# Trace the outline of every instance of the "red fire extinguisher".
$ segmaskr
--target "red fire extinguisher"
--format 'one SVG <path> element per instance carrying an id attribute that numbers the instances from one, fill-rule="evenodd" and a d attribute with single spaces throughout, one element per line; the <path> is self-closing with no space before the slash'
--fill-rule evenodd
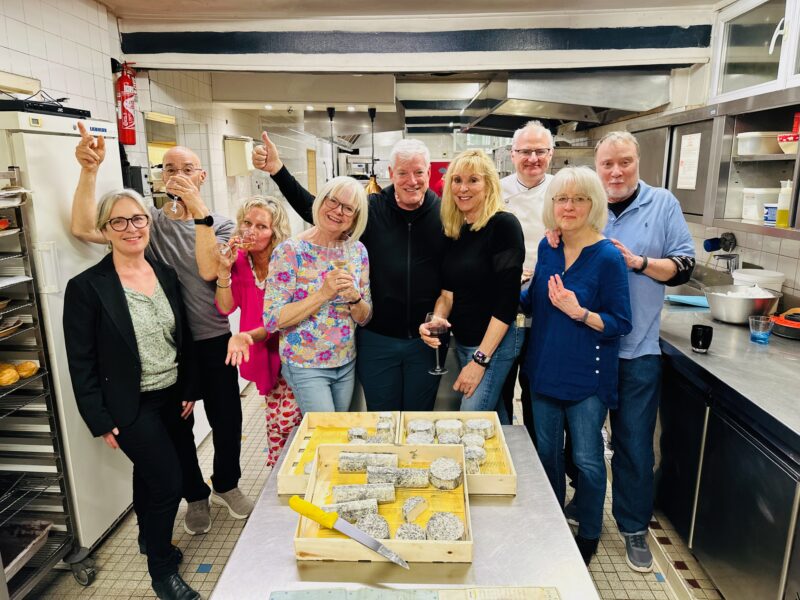
<path id="1" fill-rule="evenodd" d="M 128 145 L 136 145 L 135 119 L 135 98 L 136 94 L 135 81 L 135 72 L 131 67 L 132 63 L 122 63 L 122 69 L 115 86 L 119 141 L 123 144 Z"/>

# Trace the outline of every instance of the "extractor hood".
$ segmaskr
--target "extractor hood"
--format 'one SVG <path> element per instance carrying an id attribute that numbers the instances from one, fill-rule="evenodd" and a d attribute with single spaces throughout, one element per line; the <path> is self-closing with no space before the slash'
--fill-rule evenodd
<path id="1" fill-rule="evenodd" d="M 653 71 L 619 70 L 566 71 L 517 74 L 499 74 L 483 86 L 462 113 L 471 122 L 461 131 L 494 135 L 510 135 L 527 120 L 534 119 L 559 122 L 572 121 L 595 124 L 603 124 L 605 114 L 612 112 L 617 119 L 621 114 L 646 112 L 667 104 L 670 99 L 670 70 L 665 68 Z"/>

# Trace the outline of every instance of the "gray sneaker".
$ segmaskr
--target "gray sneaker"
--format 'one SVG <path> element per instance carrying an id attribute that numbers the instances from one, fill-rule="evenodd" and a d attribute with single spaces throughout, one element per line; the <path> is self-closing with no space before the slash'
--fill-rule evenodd
<path id="1" fill-rule="evenodd" d="M 620 533 L 620 536 L 625 543 L 626 551 L 626 561 L 629 567 L 638 572 L 651 572 L 653 569 L 653 558 L 647 542 L 647 532 L 642 533 L 630 534 Z"/>
<path id="2" fill-rule="evenodd" d="M 576 503 L 573 498 L 565 507 L 563 511 L 567 521 L 570 525 L 579 526 L 578 512 Z"/>
<path id="3" fill-rule="evenodd" d="M 211 526 L 210 508 L 208 499 L 204 499 L 188 503 L 184 521 L 184 530 L 191 535 L 205 534 L 210 530 Z"/>
<path id="4" fill-rule="evenodd" d="M 211 498 L 212 503 L 226 507 L 231 515 L 234 519 L 246 519 L 250 514 L 254 507 L 254 502 L 244 495 L 238 487 L 223 493 L 212 491 Z"/>

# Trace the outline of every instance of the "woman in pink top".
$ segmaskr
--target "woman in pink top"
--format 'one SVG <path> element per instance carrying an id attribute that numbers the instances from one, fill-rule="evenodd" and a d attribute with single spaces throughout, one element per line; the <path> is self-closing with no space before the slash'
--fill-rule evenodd
<path id="1" fill-rule="evenodd" d="M 215 301 L 220 314 L 227 315 L 240 308 L 240 332 L 232 336 L 229 342 L 226 362 L 238 366 L 242 377 L 255 383 L 259 393 L 265 396 L 268 446 L 267 466 L 274 465 L 292 428 L 299 423 L 301 416 L 292 392 L 280 373 L 281 365 L 278 349 L 278 334 L 268 335 L 263 324 L 263 311 L 264 293 L 270 257 L 275 246 L 290 236 L 288 216 L 276 198 L 255 196 L 245 201 L 237 213 L 237 234 L 221 251 Z"/>

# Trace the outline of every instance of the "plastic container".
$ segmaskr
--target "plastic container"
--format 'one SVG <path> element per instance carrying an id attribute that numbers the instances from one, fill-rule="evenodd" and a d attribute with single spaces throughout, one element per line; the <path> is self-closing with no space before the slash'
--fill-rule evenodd
<path id="1" fill-rule="evenodd" d="M 777 154 L 783 153 L 776 137 L 787 132 L 774 131 L 772 132 L 748 132 L 737 134 L 737 154 L 742 156 L 747 155 Z"/>
<path id="2" fill-rule="evenodd" d="M 767 226 L 776 226 L 777 217 L 778 203 L 765 203 L 763 206 L 763 224 Z"/>
<path id="3" fill-rule="evenodd" d="M 742 188 L 742 210 L 740 215 L 730 214 L 726 203 L 725 218 L 740 218 L 753 221 L 763 221 L 763 205 L 766 203 L 776 203 L 780 192 L 780 188 Z"/>
<path id="4" fill-rule="evenodd" d="M 778 143 L 782 151 L 786 154 L 797 154 L 798 142 L 800 139 L 800 134 L 796 133 L 790 134 L 782 134 L 777 136 Z"/>
<path id="5" fill-rule="evenodd" d="M 786 180 L 781 182 L 781 189 L 778 198 L 776 218 L 776 227 L 789 228 L 789 213 L 792 195 L 792 180 Z"/>
<path id="6" fill-rule="evenodd" d="M 779 292 L 781 292 L 783 283 L 785 279 L 785 274 L 781 272 L 761 269 L 738 269 L 733 272 L 734 285 L 745 285 L 749 286 L 758 285 L 759 287 Z"/>

